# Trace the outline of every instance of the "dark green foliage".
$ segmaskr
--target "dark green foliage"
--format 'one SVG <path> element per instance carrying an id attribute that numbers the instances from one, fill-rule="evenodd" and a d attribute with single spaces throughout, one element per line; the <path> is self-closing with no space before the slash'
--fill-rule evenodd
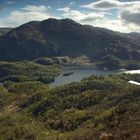
<path id="1" fill-rule="evenodd" d="M 32 82 L 26 82 L 16 83 L 8 81 L 7 81 L 3 83 L 5 84 L 4 85 L 9 92 L 18 93 L 18 94 L 23 93 L 30 93 L 30 94 L 40 90 L 47 89 L 48 87 L 48 86 L 40 82 L 34 82 L 36 81 Z"/>
<path id="2" fill-rule="evenodd" d="M 117 74 L 115 75 L 110 75 L 112 78 L 117 79 L 121 79 L 126 81 L 130 81 L 130 80 L 138 82 L 140 82 L 140 74 Z"/>
<path id="3" fill-rule="evenodd" d="M 60 67 L 56 65 L 48 66 L 42 65 L 32 62 L 27 61 L 19 62 L 2 62 L 1 60 L 0 65 L 0 80 L 1 82 L 8 81 L 19 82 L 34 81 L 38 81 L 46 83 L 52 82 L 56 76 L 60 73 Z"/>
<path id="4" fill-rule="evenodd" d="M 37 58 L 39 59 L 35 60 L 36 63 L 44 65 L 51 65 L 55 63 L 52 59 L 45 57 L 41 57 L 43 58 Z"/>
<path id="5" fill-rule="evenodd" d="M 41 123 L 37 122 L 31 118 L 25 115 L 26 114 L 18 113 L 14 113 L 9 116 L 8 117 L 8 113 L 3 114 L 5 115 L 1 116 L 0 114 L 0 139 L 3 140 L 39 140 L 45 140 L 47 136 L 47 130 Z M 11 111 L 10 113 L 12 113 Z"/>
<path id="6" fill-rule="evenodd" d="M 8 93 L 6 88 L 2 85 L 0 83 L 0 110 L 4 105 L 8 104 L 9 100 L 10 102 L 10 97 L 11 97 L 9 93 Z"/>
<path id="7" fill-rule="evenodd" d="M 84 79 L 81 82 L 73 83 L 55 88 L 49 89 L 46 85 L 39 82 L 24 82 L 16 83 L 8 81 L 0 86 L 0 90 L 2 94 L 0 94 L 0 101 L 2 101 L 2 105 L 0 109 L 0 139 L 8 139 L 17 140 L 22 139 L 29 140 L 27 139 L 36 140 L 45 140 L 47 137 L 47 140 L 93 140 L 93 139 L 97 140 L 101 137 L 103 132 L 106 132 L 111 139 L 120 140 L 128 140 L 132 136 L 138 138 L 140 130 L 139 122 L 140 108 L 140 86 L 136 85 L 128 84 L 129 79 L 134 80 L 139 79 L 140 75 L 120 74 L 115 75 L 111 75 L 108 77 L 94 76 L 94 75 Z M 21 94 L 11 94 L 7 91 L 11 91 L 15 93 L 23 93 Z"/>
<path id="8" fill-rule="evenodd" d="M 32 97 L 26 102 L 21 106 L 26 106 L 26 108 L 30 108 L 29 110 L 36 116 L 42 116 L 46 124 L 47 128 L 62 131 L 70 131 L 75 130 L 80 127 L 87 128 L 85 127 L 90 127 L 93 129 L 100 129 L 108 127 L 109 128 L 117 126 L 126 119 L 129 121 L 133 120 L 135 114 L 138 118 L 138 109 L 140 105 L 140 87 L 133 85 L 129 85 L 122 75 L 114 75 L 107 78 L 93 76 L 85 79 L 79 83 L 74 83 L 56 88 L 48 91 L 42 91 L 45 93 L 40 95 L 44 95 L 37 98 L 39 94 L 38 93 Z M 34 103 L 32 99 L 38 99 Z M 126 77 L 130 77 L 127 74 Z"/>
<path id="9" fill-rule="evenodd" d="M 99 69 L 103 69 L 108 70 L 109 69 L 110 70 L 114 70 L 119 69 L 123 66 L 121 66 L 121 61 L 117 58 L 113 57 L 112 55 L 108 55 L 108 56 L 103 57 L 101 61 L 97 64 L 97 66 Z"/>
<path id="10" fill-rule="evenodd" d="M 140 69 L 140 63 L 136 63 L 135 61 L 130 62 L 132 61 L 128 62 L 125 64 L 125 68 L 131 70 L 133 70 Z"/>

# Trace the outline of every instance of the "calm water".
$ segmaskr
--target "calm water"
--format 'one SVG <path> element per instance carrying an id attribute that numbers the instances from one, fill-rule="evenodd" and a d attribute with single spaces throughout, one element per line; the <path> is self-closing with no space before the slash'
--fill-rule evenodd
<path id="1" fill-rule="evenodd" d="M 54 87 L 66 84 L 73 82 L 77 82 L 81 80 L 86 77 L 93 75 L 106 76 L 111 75 L 109 74 L 120 73 L 124 71 L 122 70 L 110 71 L 106 71 L 96 70 L 92 67 L 88 67 L 76 66 L 66 66 L 68 67 L 63 67 L 63 71 L 62 72 L 59 76 L 55 78 L 55 81 L 49 84 L 50 87 Z M 63 76 L 64 73 L 70 73 L 68 72 L 73 72 L 73 74 L 68 76 Z"/>

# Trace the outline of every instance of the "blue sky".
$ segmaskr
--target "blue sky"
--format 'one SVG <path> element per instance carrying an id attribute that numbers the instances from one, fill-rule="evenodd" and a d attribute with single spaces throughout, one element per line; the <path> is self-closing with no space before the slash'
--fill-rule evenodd
<path id="1" fill-rule="evenodd" d="M 0 0 L 0 27 L 15 27 L 20 26 L 20 25 L 33 20 L 44 20 L 48 18 L 59 18 L 57 19 L 66 18 L 70 18 L 82 24 L 89 24 L 95 26 L 106 28 L 117 31 L 124 32 L 140 32 L 140 0 Z"/>

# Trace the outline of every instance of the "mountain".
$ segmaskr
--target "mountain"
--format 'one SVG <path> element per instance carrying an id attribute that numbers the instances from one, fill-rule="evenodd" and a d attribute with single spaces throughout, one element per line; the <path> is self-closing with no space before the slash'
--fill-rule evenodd
<path id="1" fill-rule="evenodd" d="M 0 36 L 4 35 L 13 29 L 11 28 L 0 28 Z"/>
<path id="2" fill-rule="evenodd" d="M 60 20 L 54 19 L 48 19 L 40 22 L 38 21 L 32 21 L 12 30 L 3 36 L 0 37 L 0 60 L 28 60 L 35 59 L 39 57 L 43 57 L 45 56 L 49 57 L 56 56 L 61 56 L 78 57 L 84 55 L 88 57 L 92 61 L 100 61 L 105 59 L 103 58 L 110 57 L 116 59 L 123 60 L 121 61 L 131 60 L 140 61 L 140 43 L 139 45 L 140 36 L 133 37 L 133 33 L 128 35 L 116 32 L 101 28 L 99 28 L 87 25 L 82 25 L 70 19 L 64 19 Z"/>
<path id="3" fill-rule="evenodd" d="M 133 32 L 128 34 L 127 33 L 127 37 L 133 39 L 134 41 L 135 42 L 140 43 L 140 33 Z"/>

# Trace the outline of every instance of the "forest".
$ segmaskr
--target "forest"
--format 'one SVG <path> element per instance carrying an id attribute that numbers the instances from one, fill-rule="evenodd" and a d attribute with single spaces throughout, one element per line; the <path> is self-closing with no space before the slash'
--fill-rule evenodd
<path id="1" fill-rule="evenodd" d="M 140 82 L 140 74 L 114 74 L 106 77 L 93 75 L 83 79 L 79 82 L 75 82 L 54 88 L 50 88 L 48 84 L 55 76 L 59 75 L 61 71 L 61 66 L 54 64 L 48 65 L 42 65 L 34 62 L 24 61 L 22 62 L 0 62 L 0 79 L 1 83 L 0 86 L 0 140 L 128 140 L 140 137 L 140 118 L 139 120 L 140 112 L 140 86 L 128 83 L 129 80 Z"/>

